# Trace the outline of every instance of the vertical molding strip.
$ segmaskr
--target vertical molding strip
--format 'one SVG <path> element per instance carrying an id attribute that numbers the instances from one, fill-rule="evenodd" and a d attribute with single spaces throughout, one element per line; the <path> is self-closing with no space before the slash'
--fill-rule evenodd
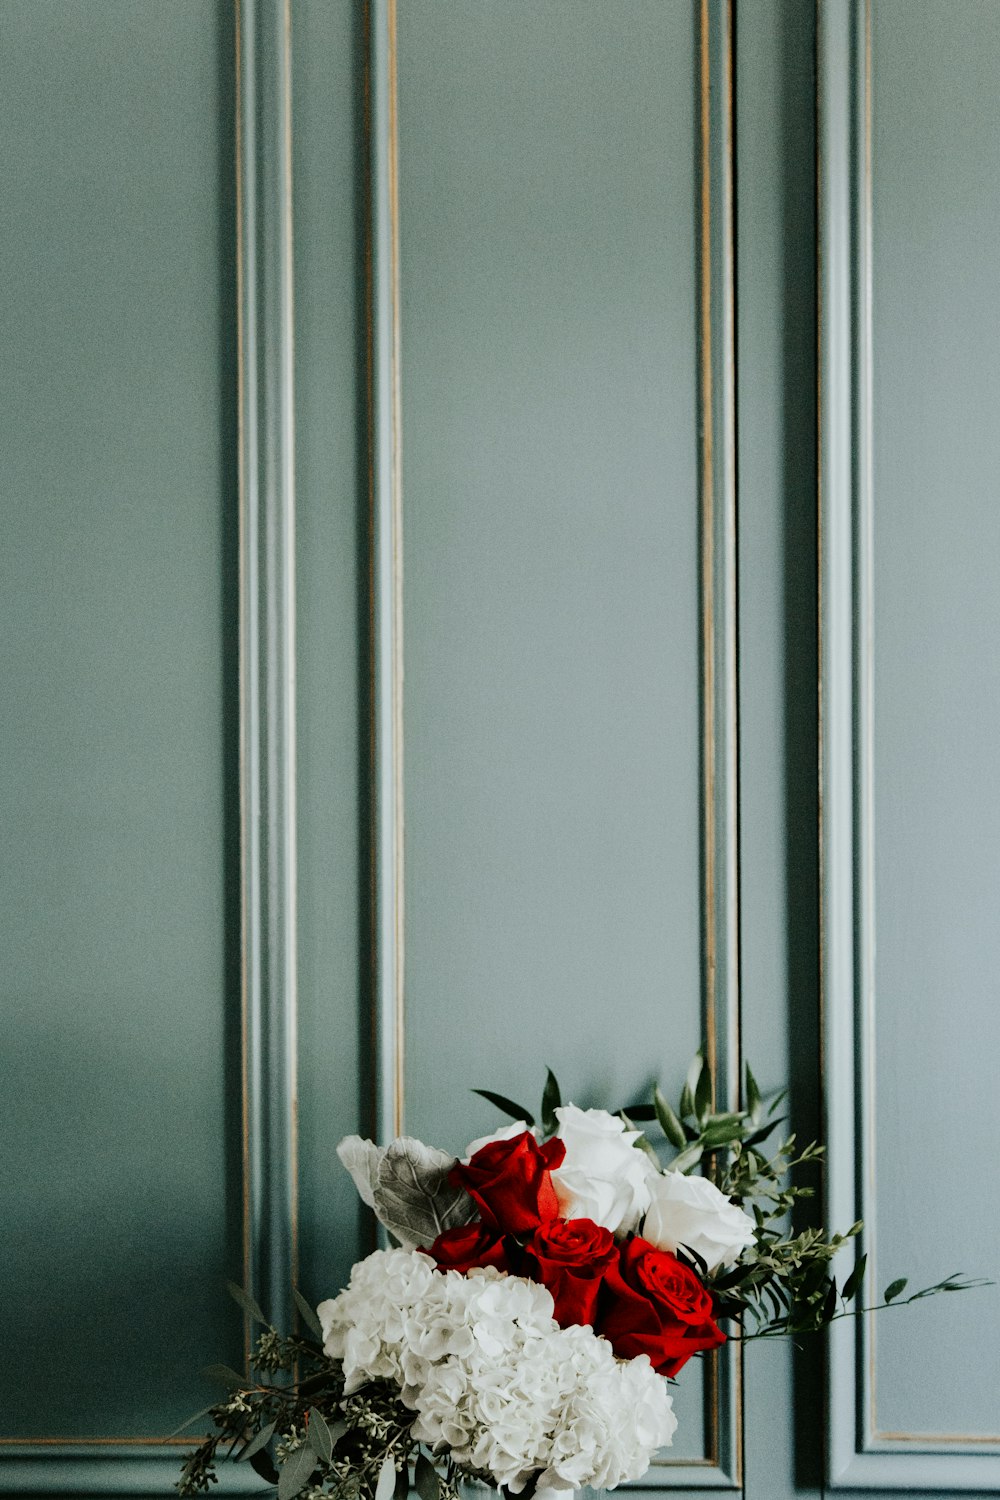
<path id="1" fill-rule="evenodd" d="M 698 261 L 698 362 L 701 652 L 703 953 L 702 1021 L 708 1061 L 715 1077 L 719 1102 L 737 1109 L 740 1096 L 737 569 L 733 75 L 732 0 L 697 0 L 697 16 Z M 742 1484 L 742 1350 L 733 1340 L 706 1361 L 706 1419 L 708 1455 L 704 1461 L 660 1459 L 653 1470 L 672 1476 L 655 1487 L 671 1491 L 738 1490 Z"/>
<path id="2" fill-rule="evenodd" d="M 735 1108 L 740 1088 L 739 1045 L 738 772 L 735 342 L 732 141 L 731 0 L 701 0 L 701 175 L 700 268 L 701 553 L 704 871 L 705 949 L 704 1005 L 707 1045 L 722 1097 Z"/>
<path id="3" fill-rule="evenodd" d="M 854 452 L 853 383 L 852 85 L 851 0 L 818 0 L 817 28 L 818 256 L 818 414 L 819 594 L 821 933 L 821 981 L 825 1138 L 828 1144 L 825 1209 L 828 1223 L 848 1225 L 860 1215 L 855 1170 L 854 788 L 853 456 Z M 855 1341 L 852 1325 L 843 1322 L 829 1333 L 829 1479 L 832 1486 L 843 1483 L 856 1448 Z"/>
<path id="4" fill-rule="evenodd" d="M 373 996 L 375 1137 L 384 1144 L 404 1129 L 403 928 L 404 899 L 403 862 L 402 693 L 403 689 L 402 508 L 401 475 L 399 254 L 396 89 L 396 0 L 370 0 L 369 21 L 369 344 L 371 483 L 372 704 L 373 870 Z"/>
<path id="5" fill-rule="evenodd" d="M 290 0 L 239 0 L 238 11 L 237 111 L 240 392 L 240 557 L 241 801 L 243 942 L 244 1270 L 246 1283 L 278 1327 L 293 1327 L 292 1289 L 297 1256 L 296 1013 L 295 592 Z"/>
<path id="6" fill-rule="evenodd" d="M 876 1264 L 875 1124 L 875 979 L 873 763 L 874 727 L 873 642 L 871 0 L 817 0 L 817 70 L 819 221 L 819 437 L 821 853 L 821 979 L 825 1100 L 827 1222 L 841 1226 L 863 1217 L 873 1285 L 881 1285 Z M 829 1332 L 828 1478 L 831 1489 L 934 1490 L 939 1494 L 1000 1491 L 1000 1456 L 977 1444 L 975 1438 L 879 1433 L 876 1425 L 874 1315 L 837 1324 Z"/>
<path id="7" fill-rule="evenodd" d="M 701 0 L 699 26 L 700 286 L 699 355 L 701 558 L 703 765 L 704 983 L 703 1000 L 707 1054 L 724 1108 L 738 1108 L 740 1088 L 737 605 L 737 524 L 733 149 L 732 0 Z M 737 1488 L 742 1483 L 741 1350 L 732 1342 L 712 1359 L 710 1424 L 713 1430 L 713 1459 L 722 1480 Z"/>

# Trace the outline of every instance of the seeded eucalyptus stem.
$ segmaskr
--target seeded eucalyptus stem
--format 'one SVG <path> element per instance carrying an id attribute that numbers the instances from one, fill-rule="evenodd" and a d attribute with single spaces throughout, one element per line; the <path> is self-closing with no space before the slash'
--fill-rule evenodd
<path id="1" fill-rule="evenodd" d="M 209 1415 L 216 1429 L 185 1456 L 177 1489 L 182 1498 L 205 1494 L 217 1480 L 216 1465 L 221 1457 L 248 1462 L 264 1481 L 277 1486 L 278 1500 L 316 1500 L 334 1495 L 339 1500 L 407 1500 L 411 1473 L 420 1500 L 460 1500 L 461 1484 L 486 1477 L 446 1459 L 442 1474 L 410 1434 L 415 1415 L 402 1405 L 391 1382 L 372 1382 L 346 1397 L 340 1364 L 325 1357 L 319 1342 L 299 1336 L 284 1337 L 266 1323 L 255 1347 L 250 1370 L 244 1376 L 223 1366 L 210 1367 L 206 1374 L 228 1386 L 228 1396 L 190 1421 Z M 263 1315 L 240 1288 L 230 1287 L 235 1299 L 252 1318 L 263 1323 Z M 297 1375 L 280 1384 L 259 1380 L 259 1372 Z"/>

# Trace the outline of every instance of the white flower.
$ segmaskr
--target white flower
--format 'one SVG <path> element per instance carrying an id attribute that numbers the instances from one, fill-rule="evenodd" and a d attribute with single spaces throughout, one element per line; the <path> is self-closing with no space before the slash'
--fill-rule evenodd
<path id="1" fill-rule="evenodd" d="M 530 1128 L 526 1121 L 518 1121 L 510 1125 L 500 1128 L 491 1134 L 475 1140 L 470 1143 L 462 1160 L 467 1165 L 473 1156 L 485 1146 L 494 1142 L 512 1139 L 524 1133 L 529 1132 Z"/>
<path id="2" fill-rule="evenodd" d="M 743 1250 L 753 1243 L 755 1222 L 705 1178 L 668 1171 L 650 1183 L 652 1200 L 645 1219 L 642 1236 L 658 1248 L 675 1252 L 682 1246 L 704 1259 L 708 1274 L 737 1262 Z"/>
<path id="3" fill-rule="evenodd" d="M 553 1299 L 543 1286 L 490 1268 L 464 1276 L 454 1271 L 439 1272 L 420 1251 L 378 1251 L 354 1267 L 348 1289 L 319 1307 L 326 1353 L 343 1361 L 347 1395 L 374 1378 L 389 1379 L 398 1386 L 402 1403 L 415 1413 L 411 1434 L 437 1452 L 485 1472 L 516 1495 L 535 1477 L 540 1488 L 564 1491 L 586 1486 L 608 1488 L 643 1475 L 656 1449 L 670 1443 L 676 1425 L 666 1381 L 656 1375 L 646 1357 L 618 1362 L 609 1343 L 584 1326 L 561 1329 L 552 1319 Z"/>
<path id="4" fill-rule="evenodd" d="M 659 1175 L 655 1166 L 643 1151 L 633 1145 L 640 1132 L 626 1130 L 621 1120 L 600 1109 L 582 1110 L 571 1104 L 555 1109 L 559 1124 L 557 1135 L 565 1142 L 566 1154 L 562 1165 L 551 1174 L 562 1214 L 567 1218 L 587 1218 L 613 1232 L 627 1232 L 635 1227 L 650 1202 L 650 1179 Z"/>

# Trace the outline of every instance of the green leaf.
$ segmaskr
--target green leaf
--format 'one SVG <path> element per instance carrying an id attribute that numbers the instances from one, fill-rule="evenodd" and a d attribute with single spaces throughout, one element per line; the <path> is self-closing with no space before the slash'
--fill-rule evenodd
<path id="1" fill-rule="evenodd" d="M 704 1153 L 700 1142 L 696 1142 L 678 1155 L 670 1164 L 670 1170 L 678 1171 L 683 1174 L 688 1172 L 699 1164 Z"/>
<path id="2" fill-rule="evenodd" d="M 555 1076 L 552 1070 L 548 1068 L 542 1099 L 541 1112 L 542 1126 L 546 1134 L 550 1134 L 555 1131 L 557 1124 L 555 1110 L 561 1106 L 561 1092 Z"/>
<path id="3" fill-rule="evenodd" d="M 237 1389 L 246 1388 L 248 1381 L 248 1377 L 237 1372 L 227 1365 L 223 1364 L 213 1364 L 203 1368 L 201 1372 L 204 1377 L 227 1389 Z"/>
<path id="4" fill-rule="evenodd" d="M 712 1120 L 706 1125 L 701 1134 L 700 1139 L 703 1148 L 715 1148 L 729 1145 L 741 1139 L 740 1127 L 729 1122 L 724 1117 L 719 1120 Z"/>
<path id="5" fill-rule="evenodd" d="M 629 1106 L 619 1113 L 628 1116 L 636 1121 L 649 1122 L 656 1118 L 656 1112 L 653 1105 L 640 1103 Z"/>
<path id="6" fill-rule="evenodd" d="M 329 1428 L 331 1435 L 333 1446 L 335 1450 L 344 1438 L 349 1439 L 353 1437 L 353 1429 L 350 1428 L 345 1420 L 341 1419 L 336 1421 Z"/>
<path id="7" fill-rule="evenodd" d="M 421 1500 L 439 1500 L 440 1492 L 440 1484 L 439 1477 L 432 1463 L 423 1453 L 418 1453 L 415 1465 L 415 1485 Z"/>
<path id="8" fill-rule="evenodd" d="M 640 1150 L 654 1162 L 659 1172 L 660 1169 L 660 1163 L 658 1155 L 655 1149 L 644 1134 L 639 1134 L 633 1144 L 634 1148 Z"/>
<path id="9" fill-rule="evenodd" d="M 823 1303 L 821 1315 L 821 1322 L 825 1324 L 830 1322 L 836 1312 L 837 1289 L 835 1280 L 831 1278 Z"/>
<path id="10" fill-rule="evenodd" d="M 845 1301 L 851 1300 L 860 1290 L 866 1270 L 867 1254 L 862 1254 L 858 1259 L 842 1290 L 842 1296 Z"/>
<path id="11" fill-rule="evenodd" d="M 232 1281 L 226 1281 L 226 1287 L 231 1297 L 250 1319 L 266 1327 L 271 1326 L 261 1310 L 259 1305 L 249 1292 Z"/>
<path id="12" fill-rule="evenodd" d="M 317 1465 L 317 1456 L 311 1446 L 303 1445 L 294 1451 L 282 1465 L 279 1472 L 278 1485 L 278 1500 L 293 1500 L 307 1484 Z"/>
<path id="13" fill-rule="evenodd" d="M 327 1463 L 332 1460 L 333 1440 L 328 1424 L 320 1411 L 315 1408 L 310 1408 L 307 1432 L 309 1444 L 320 1459 Z"/>
<path id="14" fill-rule="evenodd" d="M 516 1120 L 525 1122 L 529 1127 L 533 1127 L 535 1123 L 534 1116 L 521 1106 L 508 1099 L 504 1096 L 489 1090 L 481 1089 L 472 1089 L 471 1092 L 485 1099 L 504 1113 Z"/>
<path id="15" fill-rule="evenodd" d="M 763 1125 L 745 1139 L 744 1144 L 748 1146 L 753 1146 L 761 1143 L 784 1121 L 785 1117 L 779 1117 Z"/>
<path id="16" fill-rule="evenodd" d="M 658 1171 L 660 1166 L 658 1155 L 644 1133 L 637 1131 L 636 1136 L 632 1144 L 635 1149 L 642 1151 L 656 1163 Z M 617 1116 L 628 1131 L 635 1131 L 636 1127 L 633 1121 L 623 1110 L 619 1110 Z"/>
<path id="17" fill-rule="evenodd" d="M 407 1500 L 410 1486 L 409 1479 L 409 1464 L 404 1462 L 397 1472 L 392 1500 Z"/>
<path id="18" fill-rule="evenodd" d="M 712 1106 L 712 1077 L 709 1069 L 705 1066 L 699 1076 L 695 1092 L 695 1112 L 699 1123 L 703 1123 L 711 1112 Z"/>
<path id="19" fill-rule="evenodd" d="M 767 1112 L 769 1118 L 774 1115 L 788 1094 L 787 1088 L 781 1090 L 772 1101 Z"/>
<path id="20" fill-rule="evenodd" d="M 279 1480 L 279 1473 L 270 1455 L 263 1448 L 249 1458 L 251 1468 L 267 1483 L 273 1485 L 277 1484 Z"/>
<path id="21" fill-rule="evenodd" d="M 908 1283 L 908 1278 L 899 1278 L 891 1283 L 886 1289 L 883 1295 L 883 1300 L 887 1303 L 891 1302 L 902 1293 Z"/>
<path id="22" fill-rule="evenodd" d="M 297 1287 L 293 1287 L 293 1295 L 300 1317 L 305 1325 L 322 1343 L 323 1333 L 319 1319 L 314 1309 Z"/>
<path id="23" fill-rule="evenodd" d="M 385 1458 L 381 1467 L 375 1491 L 374 1500 L 391 1500 L 394 1494 L 396 1481 L 396 1469 L 393 1457 L 390 1453 Z M 283 1500 L 283 1496 L 278 1499 Z"/>
<path id="24" fill-rule="evenodd" d="M 682 1125 L 668 1102 L 658 1086 L 654 1090 L 654 1107 L 659 1124 L 669 1142 L 679 1150 L 685 1149 L 687 1145 L 687 1138 Z"/>
<path id="25" fill-rule="evenodd" d="M 276 1423 L 272 1421 L 258 1431 L 248 1444 L 237 1456 L 237 1461 L 252 1460 L 254 1456 L 267 1447 L 275 1431 Z"/>
<path id="26" fill-rule="evenodd" d="M 202 1409 L 190 1417 L 171 1433 L 165 1441 L 169 1441 L 176 1437 L 201 1418 L 211 1413 L 215 1402 L 212 1406 L 208 1406 Z"/>
<path id="27" fill-rule="evenodd" d="M 704 1069 L 704 1055 L 699 1049 L 689 1066 L 682 1095 L 680 1110 L 682 1119 L 695 1114 L 696 1110 L 695 1104 L 697 1088 Z"/>
<path id="28" fill-rule="evenodd" d="M 763 1110 L 763 1103 L 759 1088 L 749 1065 L 745 1064 L 746 1090 L 746 1101 L 748 1113 L 753 1124 L 758 1124 Z"/>

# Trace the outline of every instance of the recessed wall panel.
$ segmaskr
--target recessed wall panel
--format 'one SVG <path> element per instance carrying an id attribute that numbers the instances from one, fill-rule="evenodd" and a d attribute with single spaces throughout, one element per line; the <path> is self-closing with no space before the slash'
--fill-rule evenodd
<path id="1" fill-rule="evenodd" d="M 196 1370 L 211 1358 L 239 1359 L 239 1319 L 222 1292 L 224 1275 L 240 1275 L 238 1060 L 239 954 L 236 751 L 235 398 L 232 15 L 197 2 L 89 4 L 14 0 L 0 15 L 0 132 L 3 136 L 0 268 L 6 312 L 0 360 L 0 456 L 3 754 L 0 766 L 0 989 L 4 1019 L 4 1366 L 0 1439 L 147 1440 L 167 1433 L 207 1399 Z"/>
<path id="2" fill-rule="evenodd" d="M 988 0 L 874 0 L 871 17 L 873 787 L 874 1237 L 879 1285 L 905 1272 L 918 1287 L 958 1269 L 995 1278 L 1000 1270 L 1000 1180 L 989 1145 L 1000 1053 L 1000 819 L 996 749 L 1000 734 L 1000 508 L 998 504 L 1000 373 L 1000 124 L 995 106 L 1000 57 L 1000 7 Z M 917 1309 L 876 1319 L 872 1332 L 874 1428 L 912 1440 L 1000 1435 L 1000 1375 L 991 1353 L 1000 1338 L 1000 1303 L 994 1290 L 938 1299 Z"/>
<path id="3" fill-rule="evenodd" d="M 619 1108 L 660 1078 L 673 1090 L 703 1036 L 698 361 L 699 50 L 696 6 L 676 5 L 486 7 L 416 2 L 398 6 L 399 293 L 401 306 L 403 777 L 405 817 L 405 1114 L 407 1130 L 451 1150 L 502 1122 L 467 1089 L 491 1086 L 536 1109 L 548 1064 L 577 1104 Z M 671 1458 L 709 1463 L 700 1372 L 692 1368 L 675 1398 L 683 1421 Z"/>
<path id="4" fill-rule="evenodd" d="M 628 15 L 558 3 L 528 9 L 415 3 L 399 8 L 400 281 L 402 298 L 406 879 L 407 1121 L 417 1132 L 462 1132 L 491 1118 L 441 1079 L 538 1094 L 547 1062 L 562 1070 L 566 1088 L 580 1103 L 616 1103 L 660 1072 L 673 1081 L 699 1040 L 699 727 L 694 18 L 688 7 L 629 6 Z"/>

